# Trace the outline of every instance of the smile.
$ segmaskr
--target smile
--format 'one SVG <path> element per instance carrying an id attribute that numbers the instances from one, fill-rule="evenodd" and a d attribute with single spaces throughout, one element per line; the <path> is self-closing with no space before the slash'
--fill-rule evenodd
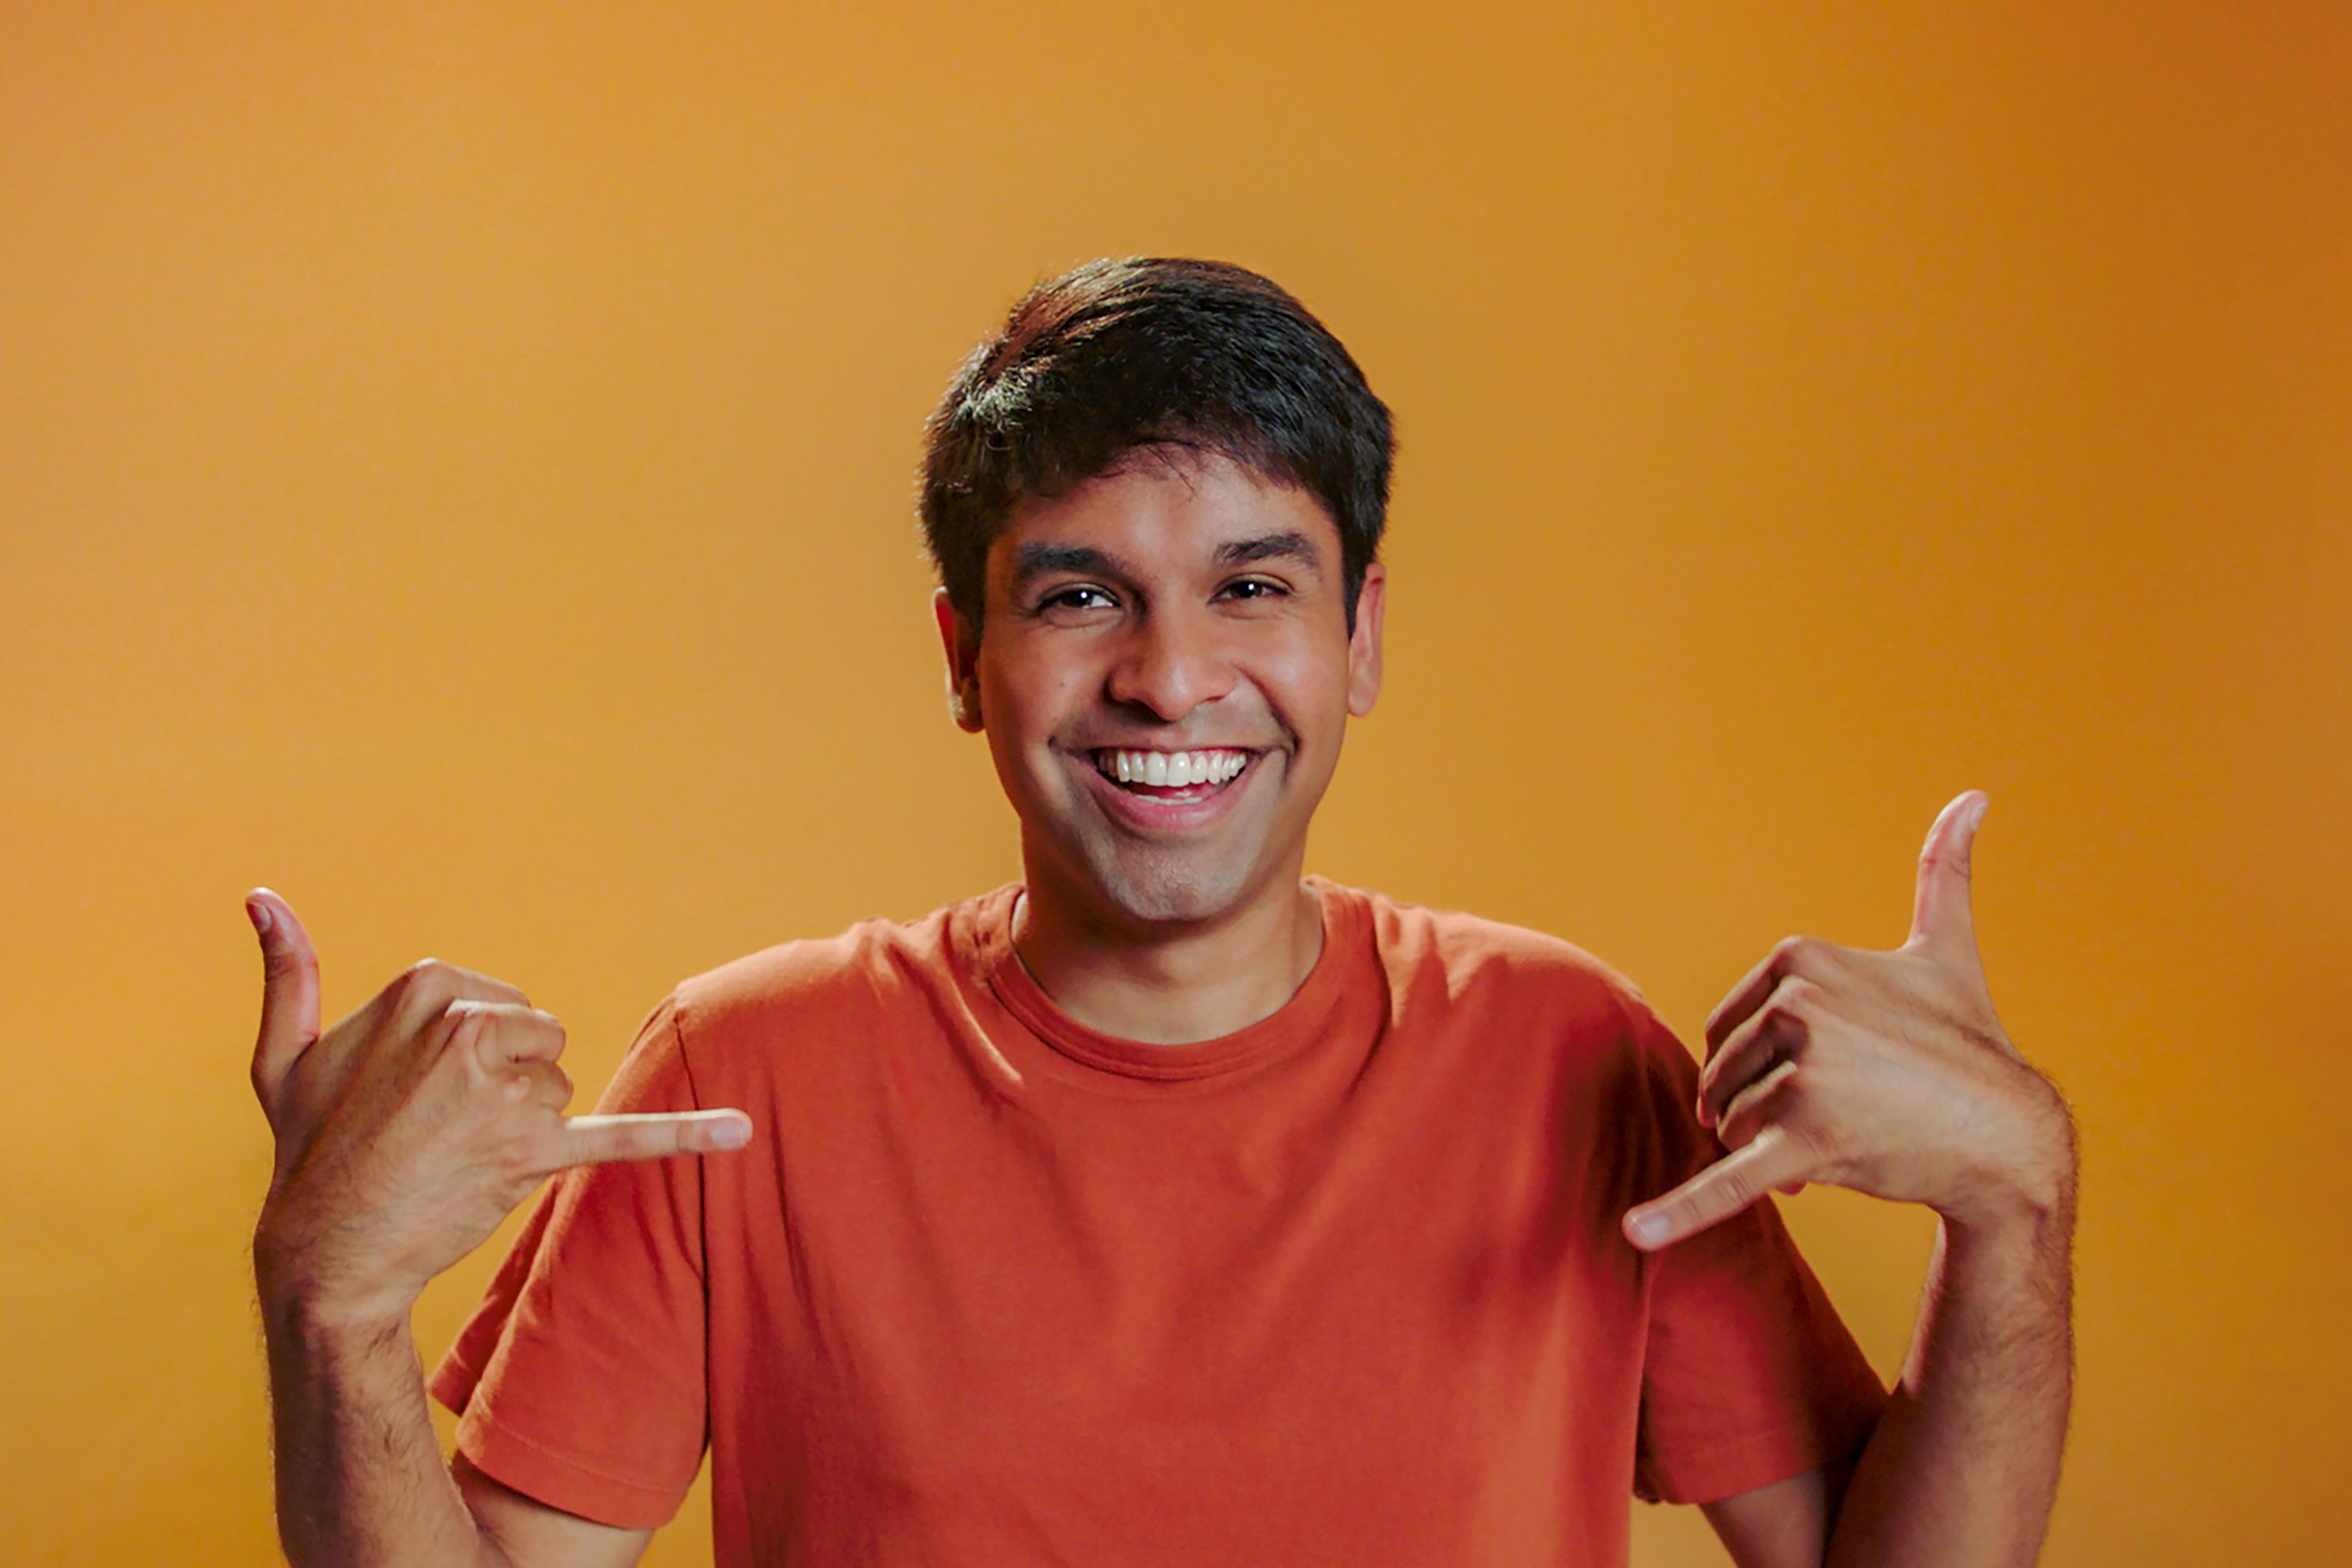
<path id="1" fill-rule="evenodd" d="M 1179 752 L 1101 748 L 1090 753 L 1096 769 L 1105 777 L 1130 791 L 1175 792 L 1213 791 L 1241 774 L 1255 753 L 1245 750 L 1218 748 Z"/>

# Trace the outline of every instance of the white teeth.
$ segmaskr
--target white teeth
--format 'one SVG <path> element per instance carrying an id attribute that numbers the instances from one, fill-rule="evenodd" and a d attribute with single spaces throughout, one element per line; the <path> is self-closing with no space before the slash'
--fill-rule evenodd
<path id="1" fill-rule="evenodd" d="M 1238 775 L 1247 765 L 1249 753 L 1224 750 L 1212 750 L 1175 752 L 1118 750 L 1110 752 L 1105 761 L 1105 769 L 1118 783 L 1179 788 L 1202 784 L 1221 784 Z"/>

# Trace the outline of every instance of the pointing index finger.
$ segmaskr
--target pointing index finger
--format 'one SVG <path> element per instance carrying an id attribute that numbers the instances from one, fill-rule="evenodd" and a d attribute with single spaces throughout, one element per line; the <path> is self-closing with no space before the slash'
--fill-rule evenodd
<path id="1" fill-rule="evenodd" d="M 686 1112 L 600 1114 L 566 1118 L 559 1163 L 560 1167 L 728 1152 L 744 1147 L 751 1140 L 753 1126 L 749 1116 L 740 1110 L 722 1109 Z"/>
<path id="2" fill-rule="evenodd" d="M 1771 1189 L 1810 1178 L 1811 1171 L 1801 1146 L 1777 1128 L 1768 1127 L 1748 1143 L 1711 1164 L 1664 1196 L 1633 1208 L 1624 1217 L 1623 1228 L 1628 1239 L 1642 1249 L 1654 1251 L 1718 1223 L 1752 1205 Z"/>

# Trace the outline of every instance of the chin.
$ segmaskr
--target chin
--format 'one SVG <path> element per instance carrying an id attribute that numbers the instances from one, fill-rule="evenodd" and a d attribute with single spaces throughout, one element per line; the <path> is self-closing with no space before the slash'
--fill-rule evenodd
<path id="1" fill-rule="evenodd" d="M 1263 879 L 1260 868 L 1250 865 L 1209 866 L 1191 863 L 1182 856 L 1129 856 L 1110 860 L 1090 857 L 1089 869 L 1099 897 L 1130 921 L 1150 925 L 1191 924 L 1213 921 L 1244 906 L 1258 890 Z"/>

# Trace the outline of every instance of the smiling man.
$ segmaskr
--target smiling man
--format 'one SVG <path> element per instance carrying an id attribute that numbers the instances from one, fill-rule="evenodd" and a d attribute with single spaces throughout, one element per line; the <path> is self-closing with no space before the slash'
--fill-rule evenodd
<path id="1" fill-rule="evenodd" d="M 1278 1009 L 1311 969 L 1322 942 L 1315 899 L 1299 882 L 1308 824 L 1336 764 L 1348 717 L 1369 712 L 1379 687 L 1382 568 L 1361 567 L 1353 599 L 1336 528 L 1307 492 L 1266 479 L 1216 451 L 1163 446 L 1131 454 L 1117 469 L 1018 510 L 991 550 L 985 605 L 959 610 L 950 588 L 935 597 L 961 723 L 988 736 L 999 776 L 1021 822 L 1026 892 L 1015 910 L 1015 944 L 1024 962 L 1067 1011 L 1114 1033 L 1154 1043 L 1190 1043 L 1228 1033 Z"/>
<path id="2" fill-rule="evenodd" d="M 635 1562 L 709 1454 L 721 1564 L 1622 1563 L 1633 1494 L 1701 1504 L 1741 1565 L 2028 1563 L 2048 1521 L 2068 1400 L 2073 1145 L 2063 1105 L 2010 1045 L 1986 994 L 1968 910 L 1968 858 L 1983 797 L 1963 795 L 1935 824 L 1918 869 L 1912 939 L 1891 954 L 1783 942 L 1717 1010 L 1703 1072 L 1619 976 L 1557 940 L 1307 877 L 1307 835 L 1345 736 L 1380 692 L 1390 422 L 1344 348 L 1286 293 L 1236 268 L 1124 260 L 1086 267 L 1033 292 L 961 370 L 930 426 L 922 504 L 955 717 L 986 740 L 1022 830 L 1023 880 L 929 916 L 770 950 L 685 984 L 654 1012 L 598 1117 L 566 1118 L 561 1026 L 505 983 L 427 963 L 322 1033 L 315 954 L 282 899 L 253 895 L 268 973 L 254 1079 L 279 1147 L 256 1241 L 277 1424 L 281 1534 L 295 1563 L 613 1566 Z M 1867 1368 L 1761 1194 L 1814 1180 L 1933 1206 L 1944 1228 L 1914 1349 L 1891 1398 Z M 432 1381 L 462 1419 L 454 1461 L 436 1451 L 407 1319 L 417 1292 L 557 1171 L 487 1300 Z"/>

